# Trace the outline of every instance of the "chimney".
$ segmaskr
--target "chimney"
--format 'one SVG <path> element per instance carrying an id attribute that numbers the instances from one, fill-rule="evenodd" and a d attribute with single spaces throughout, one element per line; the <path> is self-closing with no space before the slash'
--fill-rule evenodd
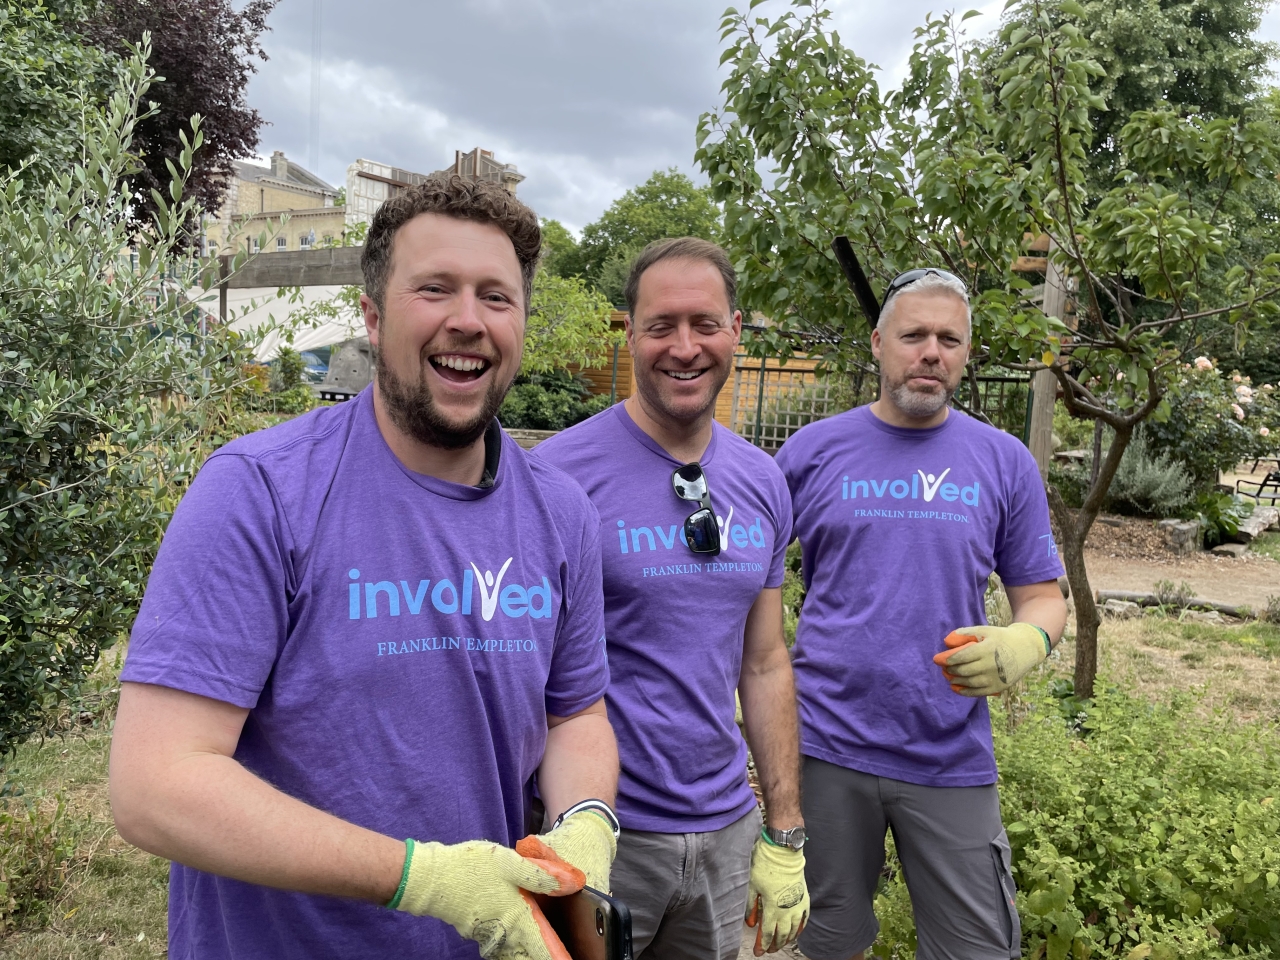
<path id="1" fill-rule="evenodd" d="M 288 179 L 288 162 L 283 151 L 275 150 L 271 157 L 271 175 L 278 179 Z"/>

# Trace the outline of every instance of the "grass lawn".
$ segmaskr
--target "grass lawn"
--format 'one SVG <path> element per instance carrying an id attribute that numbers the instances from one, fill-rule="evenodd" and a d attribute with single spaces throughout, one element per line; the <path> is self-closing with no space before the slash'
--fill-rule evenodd
<path id="1" fill-rule="evenodd" d="M 76 854 L 69 866 L 67 882 L 44 916 L 32 918 L 0 939 L 0 954 L 11 960 L 88 960 L 92 958 L 150 958 L 166 954 L 166 915 L 168 863 L 133 848 L 119 838 L 112 825 L 107 792 L 109 733 L 102 729 L 47 739 L 21 748 L 7 771 L 11 784 L 24 792 L 21 798 L 9 801 L 11 810 L 23 803 L 36 803 L 47 817 L 52 816 L 58 793 L 66 797 L 66 816 L 56 828 L 75 834 Z"/>
<path id="2" fill-rule="evenodd" d="M 1250 550 L 1268 556 L 1280 562 L 1280 533 L 1265 533 L 1250 543 Z M 1277 594 L 1280 595 L 1280 584 L 1277 584 Z"/>

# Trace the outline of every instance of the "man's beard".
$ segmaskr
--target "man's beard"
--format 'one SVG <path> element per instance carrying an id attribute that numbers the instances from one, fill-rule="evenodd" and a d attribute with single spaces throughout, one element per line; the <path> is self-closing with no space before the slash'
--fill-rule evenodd
<path id="1" fill-rule="evenodd" d="M 903 413 L 910 417 L 923 419 L 935 415 L 948 404 L 955 391 L 955 387 L 949 387 L 946 383 L 939 381 L 940 390 L 932 393 L 912 390 L 906 381 L 908 377 L 896 385 L 891 385 L 889 391 L 893 404 Z"/>
<path id="2" fill-rule="evenodd" d="M 423 444 L 449 450 L 461 449 L 470 446 L 480 438 L 496 415 L 511 384 L 499 384 L 495 376 L 485 396 L 481 409 L 474 418 L 460 425 L 448 421 L 435 404 L 425 380 L 427 360 L 423 359 L 422 375 L 417 383 L 398 377 L 389 367 L 381 350 L 375 350 L 377 385 L 390 418 L 397 428 Z"/>

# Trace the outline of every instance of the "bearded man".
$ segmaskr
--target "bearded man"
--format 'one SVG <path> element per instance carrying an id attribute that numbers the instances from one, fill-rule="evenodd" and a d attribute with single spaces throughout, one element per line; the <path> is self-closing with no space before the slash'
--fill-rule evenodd
<path id="1" fill-rule="evenodd" d="M 526 456 L 493 419 L 520 366 L 532 281 L 542 241 L 536 215 L 500 186 L 433 177 L 381 205 L 361 256 L 367 291 L 360 301 L 377 361 L 375 383 L 354 399 L 231 442 L 208 459 L 174 515 L 148 584 L 126 660 L 111 759 L 111 805 L 123 838 L 171 861 L 168 955 L 175 958 L 551 958 L 530 893 L 567 893 L 586 883 L 606 891 L 616 840 L 617 750 L 602 698 L 607 685 L 598 516 L 583 492 L 560 470 Z M 556 826 L 526 860 L 510 848 L 528 829 L 534 785 Z"/>
<path id="2" fill-rule="evenodd" d="M 1046 496 L 1034 460 L 1019 440 L 947 407 L 970 355 L 971 320 L 966 287 L 942 269 L 917 269 L 892 281 L 871 344 L 882 374 L 878 401 L 805 427 L 788 440 L 776 458 L 791 490 L 807 592 L 799 623 L 794 663 L 801 724 L 804 820 L 819 843 L 809 847 L 806 870 L 813 911 L 798 946 L 812 960 L 860 959 L 879 933 L 872 905 L 885 856 L 885 830 L 892 830 L 913 906 L 922 960 L 1003 960 L 1021 955 L 1008 839 L 1001 824 L 987 698 L 1015 684 L 1049 654 L 1065 626 L 1066 606 L 1056 580 L 1063 574 L 1050 528 Z M 986 626 L 984 600 L 989 574 L 999 573 L 1016 621 L 1007 627 Z"/>

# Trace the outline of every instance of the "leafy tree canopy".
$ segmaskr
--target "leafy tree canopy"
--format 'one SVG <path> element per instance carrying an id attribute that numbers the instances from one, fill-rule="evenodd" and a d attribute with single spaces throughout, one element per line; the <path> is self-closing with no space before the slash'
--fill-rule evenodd
<path id="1" fill-rule="evenodd" d="M 1104 73 L 1083 30 L 1070 20 L 1083 12 L 1076 1 L 1017 0 L 996 44 L 984 49 L 964 42 L 958 18 L 931 18 L 921 30 L 901 89 L 882 92 L 872 69 L 828 28 L 829 13 L 819 0 L 797 0 L 774 21 L 728 10 L 724 19 L 725 105 L 700 120 L 697 157 L 725 208 L 725 240 L 743 275 L 742 305 L 774 318 L 774 324 L 752 349 L 786 355 L 800 337 L 835 366 L 866 361 L 866 325 L 829 248 L 832 236 L 847 234 L 879 290 L 900 269 L 940 265 L 968 281 L 974 310 L 975 360 L 1052 372 L 1070 412 L 1114 433 L 1079 512 L 1070 512 L 1052 487 L 1049 491 L 1077 611 L 1076 694 L 1091 696 L 1096 668 L 1097 614 L 1083 561 L 1083 544 L 1136 427 L 1148 418 L 1167 419 L 1176 379 L 1209 324 L 1248 325 L 1280 313 L 1280 252 L 1252 253 L 1234 240 L 1237 225 L 1226 205 L 1230 198 L 1273 181 L 1280 170 L 1280 135 L 1268 119 L 1187 115 L 1165 102 L 1127 115 L 1116 136 L 1119 176 L 1099 192 L 1091 179 L 1092 119 L 1107 103 L 1091 89 Z M 1077 327 L 1044 313 L 1029 280 L 1014 268 L 1028 234 L 1051 239 L 1053 272 L 1078 293 Z M 772 166 L 775 177 L 766 183 L 759 170 Z"/>
<path id="2" fill-rule="evenodd" d="M 542 256 L 539 268 L 540 273 L 561 277 L 570 276 L 579 247 L 578 242 L 566 227 L 557 220 L 549 218 L 541 218 L 540 222 L 542 231 Z"/>
<path id="3" fill-rule="evenodd" d="M 0 6 L 0 171 L 16 168 L 25 161 L 31 162 L 30 182 L 41 182 L 78 156 L 89 122 L 84 115 L 85 105 L 103 99 L 116 58 L 84 44 L 66 31 L 65 18 L 78 16 L 77 8 L 53 9 L 41 3 L 8 3 Z"/>
<path id="4" fill-rule="evenodd" d="M 207 144 L 196 156 L 187 187 L 189 196 L 207 211 L 219 207 L 232 171 L 231 161 L 255 153 L 262 119 L 245 101 L 246 88 L 257 58 L 267 59 L 258 39 L 277 0 L 251 0 L 241 6 L 228 0 L 101 0 L 80 27 L 84 37 L 105 51 L 122 54 L 149 31 L 153 50 L 150 64 L 161 80 L 148 90 L 158 109 L 139 123 L 132 146 L 142 159 L 142 169 L 132 174 L 135 193 L 139 194 L 134 216 L 146 223 L 156 210 L 152 192 L 170 181 L 170 167 L 182 149 L 179 133 L 195 114 L 200 116 Z"/>
<path id="5" fill-rule="evenodd" d="M 672 168 L 666 171 L 657 171 L 644 183 L 628 191 L 611 205 L 598 220 L 586 226 L 576 256 L 564 258 L 569 270 L 584 277 L 615 304 L 622 304 L 622 293 L 631 260 L 649 242 L 670 237 L 695 236 L 717 241 L 720 234 L 720 212 L 708 189 L 696 186 L 687 176 Z"/>
<path id="6" fill-rule="evenodd" d="M 1114 164 L 1121 130 L 1133 112 L 1152 109 L 1165 101 L 1184 113 L 1208 117 L 1237 116 L 1261 89 L 1269 73 L 1268 63 L 1280 53 L 1280 45 L 1261 41 L 1256 34 L 1270 0 L 1084 0 L 1078 3 L 1068 2 L 1045 6 L 1055 26 L 1070 22 L 1080 31 L 1101 71 L 1090 82 L 1090 91 L 1103 101 L 1091 108 L 1092 151 Z M 1025 8 L 1019 7 L 1012 20 L 1020 28 L 1027 28 L 1032 21 Z M 998 50 L 1010 42 L 1017 31 L 998 34 L 993 45 Z"/>

